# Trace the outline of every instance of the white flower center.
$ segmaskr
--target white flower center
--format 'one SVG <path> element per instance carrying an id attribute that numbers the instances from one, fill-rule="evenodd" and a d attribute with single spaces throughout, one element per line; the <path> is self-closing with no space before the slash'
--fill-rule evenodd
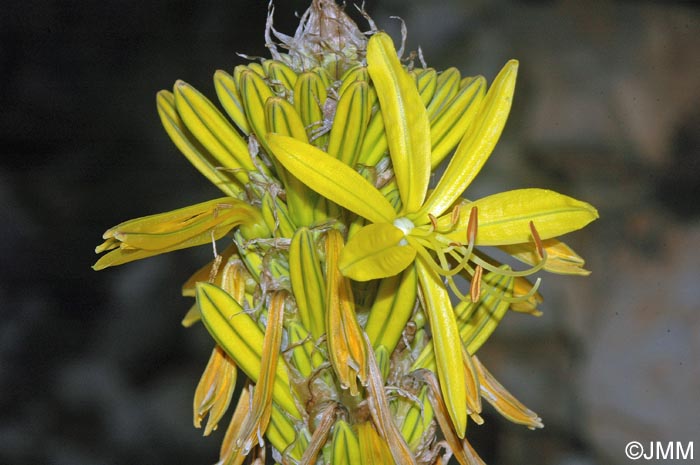
<path id="1" fill-rule="evenodd" d="M 402 218 L 398 218 L 393 221 L 393 225 L 404 233 L 404 236 L 408 235 L 412 231 L 415 226 L 413 222 L 407 218 L 403 217 Z M 407 245 L 408 243 L 404 237 L 399 243 L 399 245 Z"/>

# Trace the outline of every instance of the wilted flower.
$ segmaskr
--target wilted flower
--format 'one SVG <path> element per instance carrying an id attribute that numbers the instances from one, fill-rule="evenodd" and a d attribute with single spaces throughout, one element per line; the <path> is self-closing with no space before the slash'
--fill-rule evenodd
<path id="1" fill-rule="evenodd" d="M 488 89 L 484 77 L 463 77 L 453 68 L 440 72 L 401 57 L 390 37 L 370 23 L 369 40 L 332 0 L 314 0 L 293 37 L 274 30 L 271 10 L 265 35 L 273 58 L 214 73 L 217 96 L 226 115 L 198 91 L 182 81 L 157 95 L 158 110 L 167 133 L 192 164 L 227 196 L 167 213 L 127 221 L 107 231 L 97 252 L 109 251 L 94 266 L 99 269 L 178 249 L 228 239 L 230 244 L 186 283 L 182 292 L 197 299 L 182 323 L 189 326 L 201 319 L 217 345 L 194 395 L 194 423 L 197 428 L 208 414 L 205 436 L 215 429 L 230 403 L 239 368 L 247 378 L 222 444 L 220 464 L 264 463 L 268 444 L 277 463 L 334 464 L 366 463 L 442 464 L 441 447 L 448 447 L 461 464 L 482 463 L 464 436 L 468 418 L 479 424 L 482 398 L 513 422 L 533 428 L 542 427 L 541 419 L 507 392 L 474 355 L 509 309 L 537 314 L 539 278 L 533 285 L 525 277 L 541 270 L 565 274 L 587 274 L 580 257 L 556 237 L 581 228 L 597 217 L 596 209 L 585 203 L 545 189 L 519 189 L 472 200 L 462 196 L 491 154 L 504 127 L 512 102 L 519 63 L 510 60 Z M 495 246 L 531 267 L 518 271 L 487 256 L 479 246 Z M 432 173 L 450 155 L 449 162 L 433 189 L 429 188 Z M 459 289 L 457 275 L 469 281 L 468 289 Z"/>

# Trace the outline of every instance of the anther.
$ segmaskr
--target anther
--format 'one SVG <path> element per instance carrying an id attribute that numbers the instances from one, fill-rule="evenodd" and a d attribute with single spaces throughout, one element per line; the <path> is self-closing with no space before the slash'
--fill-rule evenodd
<path id="1" fill-rule="evenodd" d="M 216 254 L 214 261 L 210 270 L 208 281 L 210 283 L 214 283 L 224 256 Z"/>
<path id="2" fill-rule="evenodd" d="M 433 229 L 433 230 L 437 230 L 438 226 L 436 217 L 433 215 L 429 213 L 428 212 L 428 216 L 432 225 Z"/>
<path id="3" fill-rule="evenodd" d="M 479 299 L 481 291 L 481 281 L 483 269 L 480 265 L 477 265 L 474 271 L 471 282 L 470 287 L 470 297 L 472 302 L 476 303 Z"/>
<path id="4" fill-rule="evenodd" d="M 538 232 L 535 227 L 534 223 L 530 220 L 529 224 L 531 232 L 532 235 L 540 258 L 544 258 L 544 250 L 542 242 Z"/>
<path id="5" fill-rule="evenodd" d="M 460 212 L 461 210 L 460 205 L 455 205 L 455 206 L 452 211 L 450 222 L 451 222 L 451 226 L 453 226 L 457 224 L 459 220 Z"/>
<path id="6" fill-rule="evenodd" d="M 478 209 L 475 205 L 471 210 L 468 222 L 467 232 L 467 236 L 468 244 L 472 245 L 475 244 L 476 237 L 478 230 Z"/>

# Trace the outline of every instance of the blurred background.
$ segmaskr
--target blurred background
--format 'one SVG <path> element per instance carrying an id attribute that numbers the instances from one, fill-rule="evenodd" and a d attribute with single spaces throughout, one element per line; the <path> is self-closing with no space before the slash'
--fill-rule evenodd
<path id="1" fill-rule="evenodd" d="M 245 62 L 235 52 L 265 57 L 263 33 L 267 7 L 266 1 L 32 1 L 4 3 L 0 17 L 0 464 L 77 465 L 215 463 L 222 431 L 204 439 L 191 425 L 191 396 L 213 345 L 201 326 L 186 330 L 179 323 L 192 302 L 180 296 L 180 284 L 210 256 L 210 248 L 182 251 L 98 273 L 90 269 L 103 230 L 123 220 L 172 209 L 220 195 L 182 157 L 162 129 L 155 107 L 155 93 L 182 78 L 213 98 L 212 73 Z M 521 61 L 513 111 L 499 146 L 468 195 L 473 198 L 510 188 L 545 187 L 585 200 L 598 207 L 602 219 L 565 240 L 588 260 L 589 278 L 547 276 L 541 289 L 546 298 L 540 319 L 510 313 L 479 355 L 500 381 L 545 421 L 544 430 L 531 431 L 505 421 L 487 409 L 485 426 L 469 428 L 472 443 L 489 465 L 582 465 L 627 463 L 623 448 L 628 441 L 694 441 L 696 458 L 700 453 L 700 81 L 700 8 L 681 1 L 467 0 L 367 0 L 366 10 L 398 40 L 400 23 L 389 16 L 402 16 L 408 27 L 408 50 L 421 47 L 428 64 L 439 69 L 456 65 L 464 75 L 483 74 L 490 80 L 510 57 Z M 277 2 L 275 27 L 291 34 L 307 1 Z"/>

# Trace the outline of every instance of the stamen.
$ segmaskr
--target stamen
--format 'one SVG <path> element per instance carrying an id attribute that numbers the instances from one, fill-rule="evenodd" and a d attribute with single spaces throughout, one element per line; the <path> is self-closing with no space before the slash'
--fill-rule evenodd
<path id="1" fill-rule="evenodd" d="M 532 288 L 528 293 L 524 295 L 512 296 L 503 296 L 502 299 L 510 303 L 517 303 L 529 300 L 532 296 L 536 294 L 539 287 L 541 283 L 541 278 L 537 278 Z"/>
<path id="2" fill-rule="evenodd" d="M 471 300 L 474 304 L 479 300 L 481 288 L 481 280 L 483 269 L 481 266 L 477 265 L 474 272 L 471 282 L 470 289 L 470 293 Z"/>
<path id="3" fill-rule="evenodd" d="M 438 226 L 437 224 L 437 220 L 435 216 L 429 213 L 428 212 L 428 216 L 432 225 L 433 229 L 433 230 L 437 230 Z"/>
<path id="4" fill-rule="evenodd" d="M 223 256 L 217 254 L 211 267 L 209 275 L 208 282 L 213 284 L 215 281 L 217 274 L 218 276 L 219 269 L 223 259 Z M 214 252 L 216 255 L 216 245 L 213 241 L 214 247 Z"/>
<path id="5" fill-rule="evenodd" d="M 472 254 L 471 260 L 477 265 L 481 266 L 488 271 L 504 275 L 516 277 L 528 276 L 535 273 L 543 268 L 546 263 L 546 257 L 536 265 L 528 269 L 517 271 L 510 269 L 504 269 L 498 266 L 492 264 L 475 254 Z"/>
<path id="6" fill-rule="evenodd" d="M 478 232 L 478 207 L 474 206 L 471 210 L 468 222 L 467 233 L 467 240 L 469 245 L 472 246 L 475 244 L 477 232 Z"/>
<path id="7" fill-rule="evenodd" d="M 457 206 L 456 204 L 452 211 L 450 223 L 453 228 L 457 223 L 458 223 L 461 210 L 461 208 L 459 204 Z"/>
<path id="8" fill-rule="evenodd" d="M 428 265 L 433 270 L 438 274 L 445 277 L 446 283 L 457 298 L 462 301 L 466 301 L 468 296 L 462 293 L 454 281 L 453 276 L 466 269 L 471 276 L 474 272 L 468 264 L 469 261 L 468 256 L 461 256 L 456 250 L 469 250 L 461 246 L 454 248 L 450 246 L 446 247 L 442 246 L 434 235 L 430 235 L 425 238 L 420 238 L 413 236 L 408 237 L 409 242 Z M 446 254 L 448 254 L 458 262 L 457 266 L 451 269 L 447 262 Z M 425 248 L 434 250 L 438 257 L 437 261 Z"/>

